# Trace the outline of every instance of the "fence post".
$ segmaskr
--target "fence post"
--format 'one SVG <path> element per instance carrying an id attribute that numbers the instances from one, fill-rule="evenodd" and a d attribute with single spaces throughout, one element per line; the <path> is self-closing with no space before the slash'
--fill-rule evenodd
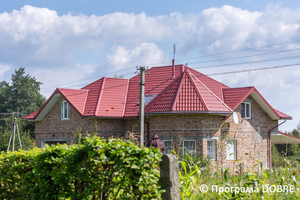
<path id="1" fill-rule="evenodd" d="M 178 163 L 177 157 L 174 155 L 169 154 L 165 154 L 162 156 L 162 160 L 160 163 L 161 186 L 166 192 L 161 195 L 162 199 L 163 200 L 179 200 L 180 198 L 179 182 Z"/>

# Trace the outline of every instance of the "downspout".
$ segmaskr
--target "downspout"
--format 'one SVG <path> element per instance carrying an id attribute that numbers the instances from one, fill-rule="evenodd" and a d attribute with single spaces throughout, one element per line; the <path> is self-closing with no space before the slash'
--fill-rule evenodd
<path id="1" fill-rule="evenodd" d="M 269 142 L 268 147 L 269 147 L 268 150 L 269 150 L 268 153 L 268 160 L 269 168 L 271 168 L 271 131 L 278 127 L 287 121 L 285 119 L 285 121 L 275 126 L 268 131 L 269 137 L 269 139 L 268 144 Z"/>

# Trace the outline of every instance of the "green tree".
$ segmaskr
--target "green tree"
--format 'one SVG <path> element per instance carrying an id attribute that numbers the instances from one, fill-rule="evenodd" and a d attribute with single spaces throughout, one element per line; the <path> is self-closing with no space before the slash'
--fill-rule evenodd
<path id="1" fill-rule="evenodd" d="M 294 143 L 296 144 L 291 144 L 291 150 L 294 156 L 299 156 L 299 144 Z M 300 132 L 296 129 L 294 129 L 291 134 L 292 136 L 297 137 L 299 138 L 300 136 Z"/>
<path id="2" fill-rule="evenodd" d="M 20 68 L 12 74 L 11 80 L 11 84 L 5 81 L 0 82 L 0 113 L 7 113 L 18 112 L 26 115 L 31 113 L 37 110 L 44 104 L 46 99 L 40 93 L 40 86 L 42 83 L 37 81 L 35 77 L 30 76 L 30 75 L 25 73 L 25 68 Z M 19 128 L 25 132 L 29 132 L 32 138 L 34 138 L 34 134 L 35 130 L 34 124 L 30 122 L 22 122 Z M 2 129 L 7 130 L 10 125 L 5 120 L 1 120 L 0 125 Z M 2 115 L 0 118 L 8 118 L 6 116 Z"/>
<path id="3" fill-rule="evenodd" d="M 20 131 L 20 140 L 21 138 L 22 149 L 27 150 L 33 148 L 35 145 L 35 140 L 30 136 L 29 132 L 26 132 Z M 1 137 L 0 138 L 0 154 L 1 152 L 1 151 L 6 152 L 8 145 L 9 140 L 11 133 L 11 131 L 7 129 L 6 131 L 0 132 Z M 17 150 L 21 147 L 19 147 L 19 143 L 18 138 L 16 133 L 15 140 L 15 150 Z M 12 147 L 12 143 L 10 146 L 10 151 Z"/>

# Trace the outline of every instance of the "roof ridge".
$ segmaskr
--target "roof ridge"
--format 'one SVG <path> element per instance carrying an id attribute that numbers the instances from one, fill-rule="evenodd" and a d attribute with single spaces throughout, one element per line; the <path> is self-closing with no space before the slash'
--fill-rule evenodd
<path id="1" fill-rule="evenodd" d="M 170 110 L 174 111 L 175 108 L 174 108 L 176 104 L 176 102 L 178 99 L 179 93 L 181 92 L 179 92 L 182 86 L 183 74 L 185 73 L 181 73 L 181 74 L 182 75 L 177 77 L 180 78 L 180 82 L 176 92 L 176 95 L 174 101 L 172 102 L 173 106 L 172 104 L 172 109 Z"/>
<path id="2" fill-rule="evenodd" d="M 89 92 L 89 90 L 87 90 L 86 96 L 85 96 L 83 108 L 82 115 L 84 115 L 86 107 L 87 100 Z"/>
<path id="3" fill-rule="evenodd" d="M 252 88 L 256 88 L 253 86 L 249 86 L 245 87 L 241 87 L 227 88 L 222 88 L 222 90 L 225 90 L 236 89 L 249 88 L 249 89 Z"/>
<path id="4" fill-rule="evenodd" d="M 190 74 L 189 70 L 186 68 L 183 74 L 185 74 L 186 73 L 192 82 L 193 85 L 197 93 L 202 101 L 202 102 L 205 106 L 207 111 L 209 111 L 209 107 L 208 106 L 204 100 L 203 97 L 200 92 L 198 88 L 195 84 L 195 83 L 191 77 Z"/>
<path id="5" fill-rule="evenodd" d="M 97 81 L 101 81 L 100 80 L 105 78 L 106 77 L 101 77 L 103 78 L 98 79 L 95 81 L 94 81 L 91 83 L 81 88 L 82 89 L 87 87 L 97 82 Z"/>
<path id="6" fill-rule="evenodd" d="M 196 69 L 191 68 L 186 66 L 186 68 L 187 68 L 193 71 L 194 72 L 199 73 L 199 75 L 201 75 L 210 79 L 211 80 L 220 84 L 227 87 L 227 88 L 231 88 L 230 87 L 221 82 L 218 81 L 200 72 L 195 70 Z M 192 72 L 191 73 L 195 76 Z"/>
<path id="7" fill-rule="evenodd" d="M 128 97 L 128 93 L 130 80 L 129 78 L 127 81 L 126 94 L 125 92 L 124 104 L 122 112 L 122 117 L 126 116 L 125 115 L 127 101 Z"/>
<path id="8" fill-rule="evenodd" d="M 99 107 L 101 101 L 102 93 L 103 95 L 104 86 L 106 78 L 107 77 L 103 77 L 103 82 L 102 80 L 101 86 L 99 92 L 98 101 L 96 105 L 95 112 L 94 110 L 94 115 L 95 117 L 98 113 Z"/>
<path id="9" fill-rule="evenodd" d="M 105 77 L 105 76 L 102 78 L 111 79 L 116 79 L 129 80 L 129 79 L 124 78 L 110 77 Z"/>
<path id="10" fill-rule="evenodd" d="M 65 90 L 80 90 L 89 91 L 89 89 L 83 89 L 69 88 L 56 88 L 60 90 L 62 89 Z"/>
<path id="11" fill-rule="evenodd" d="M 231 111 L 232 111 L 232 109 L 216 95 L 204 84 L 193 74 L 191 72 L 191 74 L 202 86 L 206 88 L 206 90 L 207 90 L 218 100 L 226 107 Z"/>

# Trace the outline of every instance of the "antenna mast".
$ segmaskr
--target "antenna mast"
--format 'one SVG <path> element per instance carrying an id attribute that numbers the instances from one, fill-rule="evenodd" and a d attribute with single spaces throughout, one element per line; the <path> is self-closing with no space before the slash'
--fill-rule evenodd
<path id="1" fill-rule="evenodd" d="M 22 146 L 19 132 L 18 125 L 18 121 L 17 117 L 21 114 L 17 113 L 10 113 L 14 115 L 14 119 L 12 128 L 10 137 L 8 145 L 7 152 L 10 150 L 10 145 L 12 141 L 12 151 L 14 151 L 15 147 L 15 133 L 17 130 L 17 134 L 19 142 L 20 149 L 22 149 Z"/>
<path id="2" fill-rule="evenodd" d="M 172 78 L 176 77 L 175 76 L 175 57 L 176 49 L 176 45 L 174 45 L 173 57 L 172 62 Z"/>

